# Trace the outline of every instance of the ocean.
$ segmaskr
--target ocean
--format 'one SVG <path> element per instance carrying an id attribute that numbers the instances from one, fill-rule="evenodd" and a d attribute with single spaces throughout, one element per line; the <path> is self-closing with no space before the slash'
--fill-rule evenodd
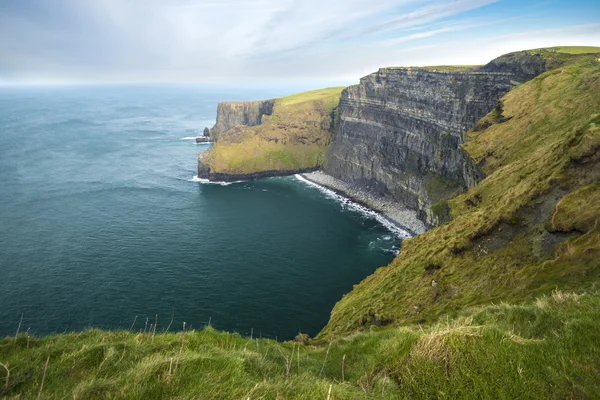
<path id="1" fill-rule="evenodd" d="M 197 154 L 211 145 L 196 145 L 192 139 L 214 123 L 217 102 L 264 99 L 293 93 L 297 88 L 243 88 L 191 85 L 115 85 L 107 86 L 3 87 L 0 91 L 0 336 L 14 335 L 22 315 L 21 331 L 41 335 L 92 328 L 141 330 L 158 320 L 157 331 L 182 329 L 184 320 L 188 329 L 200 329 L 209 323 L 217 329 L 290 340 L 299 332 L 315 335 L 326 323 L 333 305 L 358 282 L 396 257 L 404 233 L 391 229 L 369 212 L 334 194 L 292 176 L 228 184 L 207 184 L 195 180 Z"/>

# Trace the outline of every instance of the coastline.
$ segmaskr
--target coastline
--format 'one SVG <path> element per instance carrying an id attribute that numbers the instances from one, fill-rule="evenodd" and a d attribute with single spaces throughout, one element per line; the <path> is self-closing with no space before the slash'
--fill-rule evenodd
<path id="1" fill-rule="evenodd" d="M 390 223 L 399 228 L 408 232 L 412 236 L 426 232 L 425 224 L 417 218 L 416 212 L 407 209 L 386 199 L 374 196 L 351 185 L 338 179 L 319 171 L 305 173 L 296 175 L 313 184 L 326 188 L 363 206 L 379 214 Z"/>
<path id="2" fill-rule="evenodd" d="M 282 176 L 288 176 L 313 172 L 317 170 L 318 167 L 303 168 L 292 170 L 274 170 L 264 171 L 246 174 L 239 174 L 217 173 L 210 171 L 210 168 L 201 169 L 199 163 L 198 173 L 197 177 L 200 179 L 206 179 L 211 182 L 231 182 L 229 183 L 252 180 Z"/>

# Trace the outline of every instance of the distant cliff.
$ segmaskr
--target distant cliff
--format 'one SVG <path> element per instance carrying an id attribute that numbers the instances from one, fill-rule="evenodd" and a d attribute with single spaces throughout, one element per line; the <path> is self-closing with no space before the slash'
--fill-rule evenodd
<path id="1" fill-rule="evenodd" d="M 333 144 L 328 153 L 325 172 L 333 176 L 379 196 L 392 199 L 419 213 L 418 217 L 428 226 L 436 225 L 445 213 L 443 204 L 432 211 L 431 207 L 437 202 L 448 198 L 474 185 L 484 176 L 461 148 L 462 135 L 498 104 L 498 100 L 514 86 L 511 82 L 512 74 L 462 71 L 447 72 L 428 68 L 384 68 L 363 78 L 358 85 L 351 86 L 342 92 L 339 109 L 339 127 Z"/>
<path id="2" fill-rule="evenodd" d="M 322 167 L 324 172 L 386 203 L 394 202 L 415 213 L 414 217 L 422 222 L 426 230 L 450 219 L 446 201 L 472 187 L 484 177 L 483 172 L 462 149 L 463 133 L 474 127 L 477 121 L 496 108 L 500 117 L 503 109 L 499 99 L 517 85 L 569 61 L 572 56 L 545 48 L 506 54 L 481 67 L 428 67 L 412 68 L 398 67 L 384 68 L 361 79 L 359 84 L 344 89 L 337 107 L 339 87 L 332 97 L 328 90 L 308 92 L 280 99 L 238 103 L 222 103 L 218 105 L 216 125 L 210 131 L 216 142 L 215 149 L 199 156 L 198 176 L 215 180 L 236 180 L 288 174 Z M 325 101 L 331 103 L 326 107 L 321 104 Z"/>
<path id="3" fill-rule="evenodd" d="M 215 140 L 214 148 L 200 154 L 198 160 L 198 177 L 216 181 L 244 180 L 291 174 L 316 170 L 323 166 L 325 158 L 324 154 L 332 139 L 332 117 L 339 101 L 340 94 L 343 88 L 337 87 L 306 92 L 271 100 L 236 103 L 219 103 L 217 110 L 217 121 L 210 134 Z"/>
<path id="4" fill-rule="evenodd" d="M 244 102 L 229 102 L 219 103 L 217 109 L 217 119 L 215 124 L 210 131 L 211 136 L 217 137 L 222 133 L 226 132 L 237 126 L 243 125 L 248 126 L 261 125 L 264 115 L 272 115 L 275 102 L 273 98 L 271 100 Z"/>

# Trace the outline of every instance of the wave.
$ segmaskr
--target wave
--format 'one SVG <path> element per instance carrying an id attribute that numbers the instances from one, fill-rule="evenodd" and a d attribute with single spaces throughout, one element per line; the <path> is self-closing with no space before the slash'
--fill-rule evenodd
<path id="1" fill-rule="evenodd" d="M 361 205 L 354 201 L 337 193 L 330 189 L 315 183 L 296 173 L 295 178 L 308 185 L 314 187 L 327 196 L 337 201 L 342 204 L 342 206 L 351 209 L 371 218 L 375 219 L 391 232 L 401 239 L 406 239 L 411 237 L 410 233 L 393 223 L 380 213 Z"/>
<path id="2" fill-rule="evenodd" d="M 182 140 L 194 140 L 199 136 L 190 136 L 188 137 L 184 137 L 178 139 Z"/>
<path id="3" fill-rule="evenodd" d="M 196 182 L 204 184 L 213 184 L 217 185 L 226 186 L 236 183 L 241 183 L 246 181 L 233 181 L 229 182 L 221 181 L 211 181 L 207 179 L 203 178 L 199 178 L 196 174 L 194 177 L 188 180 L 188 181 L 192 182 Z"/>

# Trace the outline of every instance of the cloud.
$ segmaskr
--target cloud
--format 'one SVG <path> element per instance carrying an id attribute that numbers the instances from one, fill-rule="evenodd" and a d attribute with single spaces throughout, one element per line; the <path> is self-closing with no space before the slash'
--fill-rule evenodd
<path id="1" fill-rule="evenodd" d="M 0 4 L 0 80 L 8 81 L 49 80 L 72 81 L 237 81 L 248 80 L 331 78 L 338 76 L 357 76 L 370 68 L 398 63 L 419 63 L 447 59 L 447 43 L 456 40 L 456 35 L 465 35 L 467 41 L 476 41 L 494 34 L 474 33 L 476 29 L 502 21 L 506 14 L 478 16 L 471 14 L 484 7 L 497 4 L 497 0 L 161 0 L 21 0 Z M 477 53 L 477 48 L 470 48 L 471 53 Z M 473 55 L 459 54 L 466 59 Z"/>

